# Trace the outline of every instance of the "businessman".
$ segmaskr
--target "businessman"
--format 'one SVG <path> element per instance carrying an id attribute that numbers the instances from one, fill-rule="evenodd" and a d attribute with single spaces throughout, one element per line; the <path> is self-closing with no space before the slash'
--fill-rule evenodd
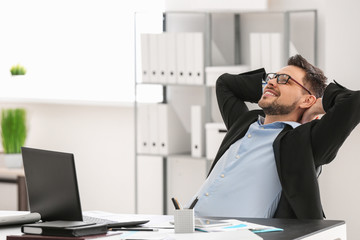
<path id="1" fill-rule="evenodd" d="M 326 85 L 326 78 L 320 69 L 312 65 L 300 55 L 295 55 L 288 60 L 288 65 L 275 73 L 265 73 L 264 69 L 257 70 L 237 75 L 224 74 L 217 80 L 216 91 L 219 108 L 223 119 L 228 131 L 220 147 L 212 165 L 207 179 L 197 193 L 198 201 L 194 209 L 197 216 L 251 217 L 272 218 L 322 219 L 324 215 L 322 209 L 317 178 L 322 165 L 330 163 L 335 157 L 341 145 L 360 121 L 360 91 L 350 91 L 336 82 Z M 244 101 L 257 103 L 262 110 L 255 110 L 249 111 Z M 321 119 L 313 119 L 320 114 L 324 114 Z"/>

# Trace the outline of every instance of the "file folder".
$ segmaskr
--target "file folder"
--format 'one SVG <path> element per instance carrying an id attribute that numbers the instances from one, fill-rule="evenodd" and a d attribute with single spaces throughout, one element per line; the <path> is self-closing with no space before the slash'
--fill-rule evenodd
<path id="1" fill-rule="evenodd" d="M 150 149 L 149 153 L 154 154 L 158 154 L 159 152 L 159 147 L 158 134 L 159 130 L 158 117 L 158 104 L 150 104 L 149 107 L 149 126 L 148 124 L 149 132 L 150 146 L 149 151 Z"/>
<path id="2" fill-rule="evenodd" d="M 148 121 L 149 117 L 149 104 L 139 104 L 137 110 L 137 152 L 140 153 L 149 153 L 150 151 L 150 141 L 149 136 L 150 134 L 149 129 L 149 125 Z"/>
<path id="3" fill-rule="evenodd" d="M 270 34 L 268 33 L 262 33 L 260 34 L 261 44 L 261 62 L 262 67 L 264 67 L 267 72 L 270 72 L 272 68 L 271 67 L 271 55 L 270 46 Z"/>
<path id="4" fill-rule="evenodd" d="M 157 104 L 158 122 L 158 144 L 159 154 L 164 155 L 189 152 L 190 150 L 190 135 L 185 128 L 181 122 L 179 117 L 176 113 L 171 105 L 167 104 Z"/>
<path id="5" fill-rule="evenodd" d="M 203 85 L 204 83 L 204 40 L 203 33 L 197 32 L 199 33 L 193 33 L 194 51 L 193 57 L 194 59 L 193 76 L 192 80 L 193 79 L 192 83 L 196 85 Z"/>
<path id="6" fill-rule="evenodd" d="M 176 63 L 177 55 L 177 44 L 176 42 L 177 38 L 175 33 L 167 33 L 165 34 L 166 38 L 166 47 L 167 71 L 167 78 L 166 82 L 172 84 L 178 83 L 177 82 L 177 74 L 178 76 L 177 69 L 177 61 Z"/>
<path id="7" fill-rule="evenodd" d="M 203 157 L 205 153 L 205 114 L 204 107 L 200 105 L 194 105 L 192 106 L 191 107 L 191 155 L 194 157 Z"/>
<path id="8" fill-rule="evenodd" d="M 177 42 L 176 40 L 177 50 L 177 59 L 176 57 L 177 65 L 177 83 L 180 84 L 187 84 L 186 77 L 186 33 L 179 33 L 175 36 L 177 36 Z"/>
<path id="9" fill-rule="evenodd" d="M 261 49 L 260 34 L 258 33 L 250 33 L 250 68 L 253 69 L 257 69 L 262 67 L 261 53 Z"/>
<path id="10" fill-rule="evenodd" d="M 142 82 L 145 83 L 150 82 L 150 71 L 149 60 L 150 62 L 149 55 L 150 57 L 149 48 L 149 35 L 147 34 L 141 34 L 141 56 L 142 74 Z"/>
<path id="11" fill-rule="evenodd" d="M 167 67 L 167 57 L 166 50 L 167 52 L 166 41 L 166 34 L 164 33 L 157 35 L 158 45 L 158 71 L 159 75 L 157 83 L 166 83 L 167 76 L 168 72 Z"/>
<path id="12" fill-rule="evenodd" d="M 194 33 L 185 33 L 185 59 L 186 57 L 185 64 L 185 78 L 184 83 L 187 84 L 193 84 L 194 80 L 195 57 L 195 52 L 194 37 Z"/>
<path id="13" fill-rule="evenodd" d="M 270 34 L 270 38 L 271 64 L 271 72 L 276 72 L 283 67 L 283 60 L 282 62 L 283 56 L 282 40 L 281 36 L 282 37 L 280 33 L 272 33 Z"/>
<path id="14" fill-rule="evenodd" d="M 149 50 L 150 56 L 150 65 L 149 63 L 150 69 L 150 82 L 155 83 L 156 83 L 160 80 L 158 80 L 159 76 L 159 64 L 158 37 L 159 34 L 149 34 L 149 42 L 150 52 Z"/>

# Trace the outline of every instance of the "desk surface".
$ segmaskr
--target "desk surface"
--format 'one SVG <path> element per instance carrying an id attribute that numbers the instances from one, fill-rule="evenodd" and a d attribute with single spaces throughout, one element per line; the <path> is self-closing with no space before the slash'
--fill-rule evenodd
<path id="1" fill-rule="evenodd" d="M 323 231 L 345 224 L 345 221 L 335 220 L 308 220 L 286 219 L 270 219 L 248 218 L 242 218 L 238 220 L 241 220 L 256 223 L 264 225 L 268 225 L 273 226 L 284 229 L 284 232 L 259 233 L 257 234 L 265 240 L 280 240 L 299 239 L 310 236 Z"/>
<path id="2" fill-rule="evenodd" d="M 277 232 L 259 233 L 257 234 L 265 240 L 287 240 L 310 239 L 335 239 L 339 236 L 337 236 L 330 238 L 311 238 L 311 236 L 317 234 L 322 233 L 340 226 L 346 226 L 344 221 L 336 220 L 308 220 L 286 219 L 271 219 L 249 218 L 239 218 L 239 220 L 246 221 L 263 225 L 278 227 L 285 230 L 282 232 Z M 20 234 L 20 227 L 13 226 L 11 227 L 0 227 L 0 240 L 6 240 L 6 235 L 15 234 Z M 162 222 L 164 220 L 168 222 L 173 217 L 171 216 L 140 215 L 139 216 L 146 217 L 152 221 L 159 218 Z M 0 211 L 0 216 L 15 215 L 19 214 L 23 214 L 26 212 L 4 211 Z M 133 216 L 135 215 L 129 214 L 114 214 L 121 216 Z M 340 239 L 346 239 L 345 237 Z"/>

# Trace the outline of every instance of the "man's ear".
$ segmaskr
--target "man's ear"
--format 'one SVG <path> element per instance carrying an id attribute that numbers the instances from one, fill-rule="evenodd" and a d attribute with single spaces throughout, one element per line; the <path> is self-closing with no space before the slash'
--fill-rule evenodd
<path id="1" fill-rule="evenodd" d="M 300 108 L 308 109 L 309 108 L 314 104 L 315 104 L 317 99 L 316 98 L 314 95 L 305 95 L 302 100 L 302 103 L 300 104 Z"/>

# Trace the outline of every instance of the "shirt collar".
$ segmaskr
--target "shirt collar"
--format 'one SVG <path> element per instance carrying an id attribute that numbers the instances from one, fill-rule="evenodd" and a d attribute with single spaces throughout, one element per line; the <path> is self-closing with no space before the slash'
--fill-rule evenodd
<path id="1" fill-rule="evenodd" d="M 278 123 L 290 125 L 293 128 L 295 128 L 301 125 L 300 123 L 292 121 L 277 121 L 279 122 L 274 122 L 275 124 Z M 260 126 L 264 125 L 265 118 L 263 116 L 259 115 L 258 118 L 258 120 L 257 121 Z"/>

